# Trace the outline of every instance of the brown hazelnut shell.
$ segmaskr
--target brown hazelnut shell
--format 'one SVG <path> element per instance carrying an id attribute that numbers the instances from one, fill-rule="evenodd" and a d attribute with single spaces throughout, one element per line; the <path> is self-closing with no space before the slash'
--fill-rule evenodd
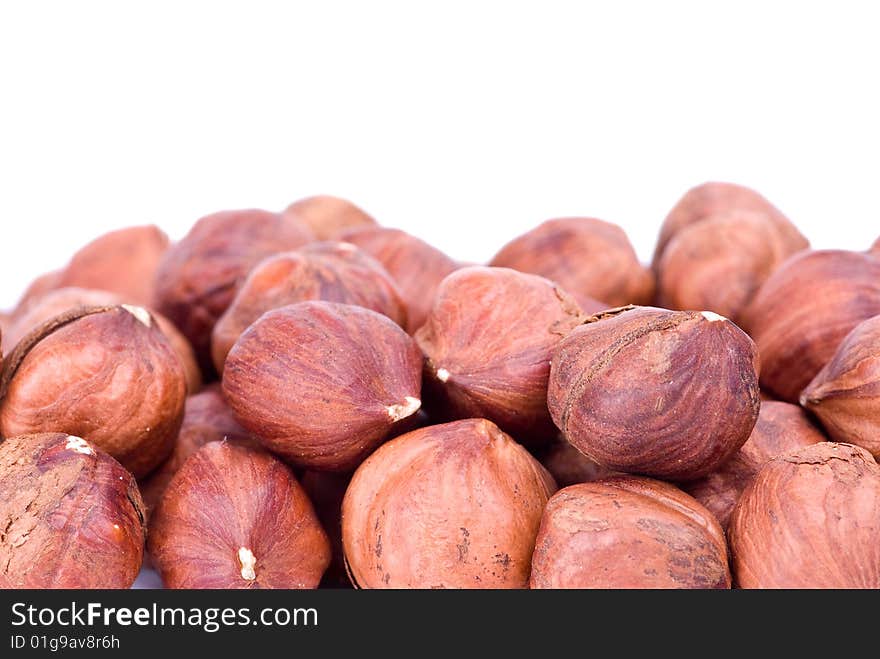
<path id="1" fill-rule="evenodd" d="M 134 478 L 110 456 L 79 438 L 57 432 L 8 438 L 0 444 L 0 556 L 0 589 L 111 589 L 129 588 L 134 582 L 142 565 L 145 532 L 143 505 Z"/>
<path id="2" fill-rule="evenodd" d="M 694 589 L 730 588 L 731 580 L 723 531 L 715 518 L 696 501 L 670 484 L 642 477 L 620 476 L 589 483 L 577 484 L 561 490 L 550 499 L 543 515 L 532 563 L 531 588 L 651 589 L 664 588 Z"/>
<path id="3" fill-rule="evenodd" d="M 148 548 L 164 584 L 171 589 L 310 589 L 317 587 L 330 559 L 329 542 L 305 493 L 290 468 L 264 451 L 224 442 L 210 442 L 191 456 L 172 479 L 151 520 Z"/>
<path id="4" fill-rule="evenodd" d="M 735 581 L 740 588 L 880 588 L 880 467 L 868 452 L 852 445 L 823 442 L 788 452 L 767 462 L 742 495 L 731 516 L 729 528 L 730 547 Z"/>
<path id="5" fill-rule="evenodd" d="M 762 364 L 761 385 L 783 400 L 796 404 L 802 391 L 832 357 L 843 339 L 858 323 L 880 313 L 880 260 L 867 254 L 840 250 L 804 251 L 788 259 L 771 275 L 742 315 L 743 326 L 757 344 Z"/>
<path id="6" fill-rule="evenodd" d="M 757 419 L 760 404 L 755 346 L 746 334 L 730 321 L 710 312 L 671 311 L 646 307 L 626 307 L 594 315 L 560 342 L 553 355 L 547 402 L 554 421 L 567 440 L 597 463 L 616 471 L 644 474 L 674 480 L 696 479 L 718 468 L 745 443 Z"/>
<path id="7" fill-rule="evenodd" d="M 41 275 L 34 279 L 22 295 L 10 316 L 15 317 L 27 311 L 34 300 L 37 300 L 47 293 L 57 288 L 57 284 L 62 272 L 61 270 L 55 270 Z"/>
<path id="8" fill-rule="evenodd" d="M 654 275 L 640 263 L 632 246 L 624 231 L 617 225 L 593 218 L 572 217 L 549 220 L 505 245 L 493 258 L 489 265 L 509 268 L 546 277 L 556 282 L 573 296 L 585 310 L 595 306 L 597 300 L 602 301 L 601 307 L 651 303 L 654 295 Z"/>
<path id="9" fill-rule="evenodd" d="M 140 479 L 155 468 L 169 455 L 182 421 L 186 394 L 185 374 L 178 358 L 152 316 L 143 308 L 123 306 L 81 308 L 46 322 L 21 341 L 3 365 L 0 375 L 0 433 L 5 437 L 54 431 L 80 436 L 108 453 Z"/>
<path id="10" fill-rule="evenodd" d="M 268 449 L 299 466 L 342 472 L 353 469 L 393 432 L 395 427 L 417 412 L 421 405 L 421 378 L 422 356 L 412 338 L 387 317 L 362 307 L 314 300 L 284 307 L 266 313 L 242 335 L 229 354 L 223 374 L 223 392 L 238 421 Z"/>
<path id="11" fill-rule="evenodd" d="M 617 474 L 611 470 L 593 461 L 565 440 L 560 438 L 554 441 L 544 450 L 540 452 L 539 460 L 544 467 L 551 475 L 560 488 L 567 487 L 575 484 L 600 480 Z"/>
<path id="12" fill-rule="evenodd" d="M 284 216 L 292 218 L 306 226 L 318 240 L 336 240 L 345 232 L 354 228 L 376 225 L 376 221 L 364 211 L 351 202 L 344 199 L 328 195 L 317 195 L 300 200 L 290 205 L 284 212 Z"/>
<path id="13" fill-rule="evenodd" d="M 346 494 L 342 510 L 343 545 L 352 580 L 359 588 L 525 588 L 528 583 L 531 557 L 543 507 L 556 488 L 551 477 L 529 453 L 491 422 L 481 419 L 470 419 L 421 429 L 397 438 L 377 450 L 356 472 Z"/>

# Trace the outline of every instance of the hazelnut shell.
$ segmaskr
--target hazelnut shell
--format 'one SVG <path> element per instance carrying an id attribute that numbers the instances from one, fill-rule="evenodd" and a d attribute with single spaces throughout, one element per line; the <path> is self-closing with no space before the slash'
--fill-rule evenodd
<path id="1" fill-rule="evenodd" d="M 354 228 L 376 225 L 376 221 L 364 211 L 349 201 L 329 195 L 317 195 L 300 200 L 290 205 L 284 212 L 285 217 L 290 217 L 306 226 L 318 240 L 336 240 L 343 233 Z"/>
<path id="2" fill-rule="evenodd" d="M 617 474 L 611 470 L 595 462 L 582 453 L 576 448 L 563 439 L 557 439 L 549 447 L 540 453 L 539 461 L 552 476 L 560 488 L 580 483 L 596 481 Z"/>

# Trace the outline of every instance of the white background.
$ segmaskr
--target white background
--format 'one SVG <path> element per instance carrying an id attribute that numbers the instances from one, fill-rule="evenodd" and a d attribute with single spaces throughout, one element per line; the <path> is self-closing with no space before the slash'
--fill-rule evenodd
<path id="1" fill-rule="evenodd" d="M 730 180 L 755 186 L 787 213 L 815 245 L 865 249 L 880 233 L 880 38 L 870 2 L 653 2 L 326 2 L 5 2 L 0 2 L 0 306 L 10 306 L 34 275 L 62 265 L 74 249 L 106 230 L 137 223 L 157 223 L 177 239 L 200 216 L 218 209 L 253 206 L 279 210 L 296 198 L 324 191 L 351 198 L 384 222 L 419 234 L 460 259 L 486 261 L 503 242 L 549 216 L 589 214 L 624 225 L 643 260 L 649 258 L 660 222 L 684 189 L 708 179 Z"/>

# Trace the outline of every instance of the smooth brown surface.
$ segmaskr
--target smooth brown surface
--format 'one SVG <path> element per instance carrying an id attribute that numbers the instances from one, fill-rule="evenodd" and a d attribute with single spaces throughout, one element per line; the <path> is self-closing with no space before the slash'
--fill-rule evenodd
<path id="1" fill-rule="evenodd" d="M 284 216 L 292 218 L 308 227 L 317 240 L 336 240 L 343 232 L 358 227 L 373 226 L 377 223 L 371 216 L 352 203 L 344 199 L 328 195 L 317 195 L 300 200 L 290 205 L 284 212 Z"/>
<path id="2" fill-rule="evenodd" d="M 402 436 L 379 448 L 356 472 L 343 502 L 342 528 L 345 553 L 353 582 L 361 588 L 521 588 L 527 587 L 532 553 L 543 508 L 556 488 L 552 478 L 524 448 L 485 419 L 471 419 L 425 428 Z"/>
<path id="3" fill-rule="evenodd" d="M 833 356 L 842 340 L 858 323 L 880 313 L 880 260 L 867 254 L 837 250 L 801 252 L 787 260 L 767 281 L 742 316 L 742 324 L 757 344 L 761 359 L 761 384 L 781 399 L 794 403 L 798 402 L 801 392 Z"/>
<path id="4" fill-rule="evenodd" d="M 269 449 L 300 466 L 337 471 L 352 470 L 400 424 L 418 411 L 420 405 L 422 356 L 412 338 L 387 317 L 361 307 L 320 301 L 305 302 L 268 312 L 244 333 L 228 355 L 223 377 L 223 392 L 238 420 Z"/>
<path id="5" fill-rule="evenodd" d="M 833 358 L 828 362 L 801 394 L 800 399 L 801 404 L 816 415 L 834 441 L 851 443 L 866 449 L 876 457 L 880 457 L 880 315 L 859 323 L 844 339 Z"/>
<path id="6" fill-rule="evenodd" d="M 151 520 L 149 550 L 166 587 L 176 589 L 309 589 L 317 587 L 330 559 L 329 542 L 305 493 L 290 468 L 265 452 L 225 442 L 213 442 L 204 446 L 185 463 L 172 480 Z"/>
<path id="7" fill-rule="evenodd" d="M 542 276 L 554 281 L 578 300 L 582 307 L 592 310 L 599 299 L 603 308 L 629 304 L 646 304 L 652 300 L 654 292 L 654 278 L 650 270 L 641 265 L 625 233 L 619 226 L 597 219 L 575 217 L 549 220 L 505 245 L 490 262 L 491 266 L 505 267 Z"/>
<path id="8" fill-rule="evenodd" d="M 80 439 L 57 433 L 12 437 L 0 444 L 0 588 L 88 588 L 95 589 L 128 588 L 134 583 L 142 564 L 145 531 L 142 501 L 133 477 L 108 455 Z"/>
<path id="9" fill-rule="evenodd" d="M 82 437 L 108 453 L 139 478 L 156 468 L 170 453 L 183 417 L 186 388 L 185 374 L 178 358 L 153 318 L 141 308 L 114 306 L 81 309 L 49 321 L 23 340 L 4 363 L 0 383 L 0 432 L 4 437 L 45 432 L 61 432 Z"/>
<path id="10" fill-rule="evenodd" d="M 560 340 L 581 321 L 583 315 L 575 300 L 549 280 L 510 269 L 478 266 L 460 269 L 442 281 L 427 323 L 416 333 L 416 340 L 427 358 L 425 369 L 426 381 L 444 413 L 453 418 L 485 417 L 523 443 L 544 443 L 555 434 L 547 409 L 546 399 L 551 353 Z"/>
<path id="11" fill-rule="evenodd" d="M 561 488 L 580 483 L 590 482 L 615 475 L 613 471 L 596 463 L 562 438 L 552 443 L 549 447 L 540 453 L 539 460 L 545 468 L 553 477 L 557 484 Z"/>
<path id="12" fill-rule="evenodd" d="M 384 268 L 372 257 L 349 243 L 331 242 L 312 243 L 295 252 L 287 252 L 270 257 L 256 265 L 240 288 L 229 308 L 218 321 L 213 331 L 212 348 L 215 367 L 220 374 L 227 355 L 242 333 L 265 312 L 302 301 L 321 300 L 361 306 L 385 315 L 405 328 L 407 321 L 406 306 L 396 285 Z"/>
<path id="13" fill-rule="evenodd" d="M 775 457 L 788 451 L 825 441 L 825 436 L 811 422 L 805 413 L 797 406 L 782 402 L 762 402 L 757 422 L 748 440 L 734 456 L 705 478 L 683 484 L 682 488 L 713 513 L 725 529 L 732 511 L 743 491 L 766 462 Z"/>
<path id="14" fill-rule="evenodd" d="M 719 467 L 745 443 L 758 417 L 759 403 L 756 348 L 748 336 L 727 319 L 697 312 L 671 311 L 645 307 L 627 307 L 594 316 L 562 340 L 553 355 L 548 396 L 549 412 L 566 439 L 594 461 L 616 471 L 645 474 L 673 480 L 691 480 L 705 475 Z"/>
<path id="15" fill-rule="evenodd" d="M 738 586 L 744 588 L 880 588 L 880 467 L 868 452 L 852 445 L 824 442 L 783 454 L 767 463 L 743 494 L 731 517 L 729 535 L 734 577 Z"/>
<path id="16" fill-rule="evenodd" d="M 682 589 L 729 588 L 731 582 L 723 531 L 712 515 L 696 501 L 670 484 L 641 477 L 621 476 L 565 488 L 552 497 L 547 505 L 537 538 L 531 573 L 531 588 L 602 588 L 623 589 L 678 588 Z"/>

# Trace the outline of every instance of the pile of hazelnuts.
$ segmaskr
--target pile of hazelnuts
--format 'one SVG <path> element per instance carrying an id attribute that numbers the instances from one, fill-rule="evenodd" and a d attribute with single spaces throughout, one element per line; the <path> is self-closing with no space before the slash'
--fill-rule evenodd
<path id="1" fill-rule="evenodd" d="M 404 231 L 383 227 L 346 200 L 323 196 L 298 201 L 279 214 L 260 210 L 225 211 L 202 218 L 177 244 L 152 225 L 108 233 L 77 252 L 65 268 L 36 279 L 15 309 L 1 318 L 3 355 L 0 397 L 0 588 L 130 588 L 143 566 L 152 566 L 168 588 L 719 588 L 880 587 L 880 337 L 880 241 L 867 251 L 816 250 L 781 212 L 753 189 L 710 182 L 686 192 L 664 220 L 651 267 L 642 266 L 621 227 L 592 218 L 551 219 L 505 245 L 486 266 L 463 264 Z"/>

